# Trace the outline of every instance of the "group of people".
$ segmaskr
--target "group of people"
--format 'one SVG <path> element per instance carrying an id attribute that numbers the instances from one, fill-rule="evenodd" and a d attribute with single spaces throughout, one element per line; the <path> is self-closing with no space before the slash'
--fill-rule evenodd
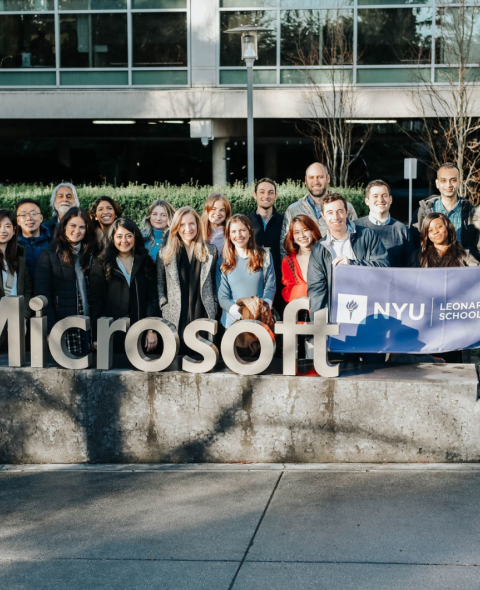
<path id="1" fill-rule="evenodd" d="M 72 315 L 85 315 L 91 317 L 92 335 L 77 329 L 68 330 L 66 342 L 69 352 L 81 356 L 96 346 L 96 324 L 99 317 L 130 318 L 131 324 L 147 317 L 161 317 L 175 326 L 181 341 L 181 354 L 190 353 L 182 338 L 183 330 L 192 321 L 203 317 L 219 321 L 224 330 L 240 319 L 259 319 L 269 325 L 281 316 L 286 304 L 299 297 L 311 297 L 310 314 L 330 305 L 333 268 L 339 265 L 395 267 L 477 266 L 480 259 L 480 223 L 473 205 L 459 196 L 460 176 L 456 166 L 448 162 L 439 168 L 436 182 L 440 195 L 421 201 L 410 228 L 390 216 L 392 197 L 388 184 L 381 180 L 370 181 L 365 192 L 365 202 L 369 209 L 368 216 L 358 219 L 354 208 L 341 194 L 329 192 L 330 177 L 324 164 L 314 163 L 307 168 L 305 178 L 307 195 L 288 207 L 284 216 L 276 211 L 277 187 L 273 180 L 264 177 L 255 184 L 253 194 L 257 210 L 250 215 L 232 214 L 231 205 L 222 193 L 213 193 L 206 201 L 201 216 L 189 205 L 176 210 L 165 200 L 156 200 L 148 207 L 140 229 L 135 222 L 123 216 L 119 204 L 108 196 L 97 197 L 89 212 L 81 208 L 75 186 L 64 182 L 52 191 L 52 219 L 44 223 L 39 203 L 33 199 L 20 200 L 15 211 L 0 209 L 0 297 L 23 295 L 26 301 L 25 312 L 29 318 L 28 300 L 34 295 L 44 295 L 48 301 L 46 312 L 49 332 L 57 321 Z M 148 353 L 161 348 L 156 332 L 149 330 L 145 335 L 143 345 Z M 115 348 L 122 350 L 124 334 L 115 334 Z M 247 352 L 253 350 L 250 342 L 244 342 Z"/>

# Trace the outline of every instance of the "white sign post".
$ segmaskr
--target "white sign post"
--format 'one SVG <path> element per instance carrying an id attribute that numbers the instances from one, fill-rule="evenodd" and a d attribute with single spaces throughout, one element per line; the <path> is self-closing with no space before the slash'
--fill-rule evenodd
<path id="1" fill-rule="evenodd" d="M 417 178 L 417 159 L 413 158 L 404 158 L 404 178 L 409 180 L 409 227 L 412 221 L 412 213 L 413 191 L 412 180 Z"/>

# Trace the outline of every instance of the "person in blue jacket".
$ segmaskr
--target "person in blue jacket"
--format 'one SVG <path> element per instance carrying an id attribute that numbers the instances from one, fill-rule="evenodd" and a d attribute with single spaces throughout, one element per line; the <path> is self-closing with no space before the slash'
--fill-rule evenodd
<path id="1" fill-rule="evenodd" d="M 34 199 L 26 198 L 19 201 L 16 208 L 16 212 L 17 222 L 20 229 L 18 236 L 18 244 L 24 247 L 26 251 L 26 263 L 28 271 L 32 284 L 34 279 L 35 269 L 41 252 L 49 246 L 50 240 L 50 232 L 43 222 L 43 217 L 41 210 L 40 203 Z"/>
<path id="2" fill-rule="evenodd" d="M 312 247 L 307 274 L 308 294 L 310 301 L 310 314 L 330 306 L 333 268 L 339 265 L 346 265 L 380 267 L 390 267 L 387 250 L 376 232 L 369 228 L 348 223 L 348 215 L 347 202 L 342 195 L 335 193 L 329 193 L 323 198 L 322 207 L 322 213 L 328 229 L 327 235 Z"/>

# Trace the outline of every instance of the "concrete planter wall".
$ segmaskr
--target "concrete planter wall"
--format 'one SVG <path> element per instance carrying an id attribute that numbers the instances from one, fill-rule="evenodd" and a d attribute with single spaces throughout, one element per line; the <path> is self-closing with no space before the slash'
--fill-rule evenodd
<path id="1" fill-rule="evenodd" d="M 229 373 L 195 375 L 179 372 L 149 374 L 127 370 L 98 371 L 94 370 L 74 371 L 60 369 L 0 368 L 0 463 L 57 463 L 102 462 L 135 463 L 170 462 L 456 462 L 480 460 L 480 417 L 477 376 L 473 365 L 416 365 L 387 369 L 334 380 L 315 377 L 285 377 L 278 375 L 244 377 Z"/>

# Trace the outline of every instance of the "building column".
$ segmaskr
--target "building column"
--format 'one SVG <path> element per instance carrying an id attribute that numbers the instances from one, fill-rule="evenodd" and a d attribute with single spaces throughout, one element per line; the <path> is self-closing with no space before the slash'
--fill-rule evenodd
<path id="1" fill-rule="evenodd" d="M 277 145 L 273 143 L 270 143 L 265 146 L 264 153 L 264 166 L 265 176 L 275 181 L 277 176 Z"/>
<path id="2" fill-rule="evenodd" d="M 223 138 L 213 139 L 212 154 L 212 167 L 213 185 L 223 185 L 227 184 L 227 172 L 226 149 L 228 139 Z"/>

